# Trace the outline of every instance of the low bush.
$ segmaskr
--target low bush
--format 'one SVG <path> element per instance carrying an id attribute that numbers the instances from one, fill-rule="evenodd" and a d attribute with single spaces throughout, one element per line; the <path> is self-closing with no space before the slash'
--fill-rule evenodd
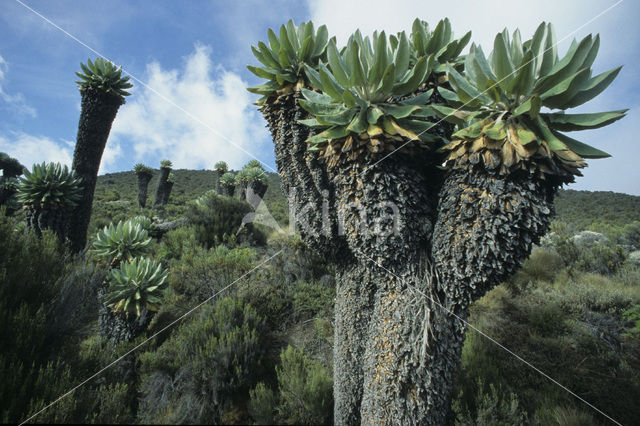
<path id="1" fill-rule="evenodd" d="M 217 423 L 239 401 L 248 399 L 249 389 L 255 385 L 265 347 L 263 321 L 253 308 L 236 299 L 227 298 L 219 300 L 215 305 L 205 305 L 195 318 L 183 325 L 155 351 L 140 355 L 141 367 L 141 395 L 138 415 L 139 421 L 146 423 Z"/>
<path id="2" fill-rule="evenodd" d="M 199 243 L 207 247 L 211 247 L 222 243 L 231 236 L 235 235 L 240 228 L 244 217 L 253 211 L 252 207 L 244 201 L 229 197 L 222 196 L 210 191 L 195 202 L 191 204 L 187 212 L 187 217 L 194 226 L 196 238 Z M 252 227 L 249 223 L 246 227 Z"/>
<path id="3" fill-rule="evenodd" d="M 205 300 L 241 277 L 255 266 L 256 254 L 252 248 L 241 248 L 230 249 L 225 246 L 221 245 L 207 250 L 200 247 L 191 247 L 183 253 L 182 257 L 171 265 L 169 281 L 172 287 L 176 292 L 198 301 Z M 235 294 L 239 285 L 235 285 L 224 294 Z"/>
<path id="4" fill-rule="evenodd" d="M 263 383 L 259 383 L 250 393 L 251 399 L 249 405 L 250 413 L 256 422 L 267 424 L 272 423 L 295 424 L 330 424 L 333 417 L 332 410 L 333 406 L 332 379 L 330 371 L 321 363 L 307 357 L 303 351 L 288 346 L 280 355 L 280 365 L 276 367 L 278 387 L 277 393 L 266 387 Z"/>
<path id="5" fill-rule="evenodd" d="M 500 425 L 507 426 L 524 424 L 527 417 L 525 412 L 520 408 L 517 396 L 513 393 L 503 391 L 492 384 L 486 385 L 480 378 L 475 385 L 474 393 L 470 395 L 460 392 L 452 401 L 450 417 L 449 423 L 468 426 Z"/>

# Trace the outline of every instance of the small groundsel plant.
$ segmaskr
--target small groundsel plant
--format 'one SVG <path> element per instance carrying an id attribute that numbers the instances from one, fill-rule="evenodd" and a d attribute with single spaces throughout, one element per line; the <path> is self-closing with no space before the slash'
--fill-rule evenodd
<path id="1" fill-rule="evenodd" d="M 68 208 L 76 206 L 81 196 L 81 179 L 77 177 L 74 171 L 70 171 L 67 166 L 63 166 L 58 163 L 43 163 L 34 165 L 31 171 L 25 170 L 24 176 L 20 177 L 17 187 L 18 192 L 17 197 L 18 201 L 24 205 L 41 208 Z"/>
<path id="2" fill-rule="evenodd" d="M 131 222 L 135 225 L 140 224 L 145 231 L 150 232 L 153 228 L 153 223 L 152 219 L 146 216 L 142 215 L 138 215 L 128 220 Z"/>
<path id="3" fill-rule="evenodd" d="M 115 312 L 123 312 L 140 316 L 143 310 L 155 311 L 159 308 L 167 281 L 168 271 L 164 270 L 161 264 L 151 259 L 138 257 L 121 264 L 120 268 L 111 270 L 107 278 L 109 285 L 105 304 Z"/>
<path id="4" fill-rule="evenodd" d="M 148 232 L 145 228 L 148 218 L 137 217 L 133 219 L 119 222 L 115 225 L 112 223 L 101 230 L 96 234 L 93 243 L 93 251 L 96 255 L 109 261 L 111 265 L 117 267 L 121 262 L 129 260 L 147 253 L 151 242 Z"/>
<path id="5" fill-rule="evenodd" d="M 153 169 L 141 163 L 137 163 L 134 167 L 134 172 L 137 174 L 142 174 L 152 176 L 153 172 Z"/>

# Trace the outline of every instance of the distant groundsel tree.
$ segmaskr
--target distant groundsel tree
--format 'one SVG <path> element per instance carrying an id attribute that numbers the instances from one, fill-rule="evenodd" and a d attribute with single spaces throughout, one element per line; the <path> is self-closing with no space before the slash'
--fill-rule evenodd
<path id="1" fill-rule="evenodd" d="M 138 184 L 138 202 L 140 207 L 144 208 L 146 205 L 148 185 L 150 181 L 153 176 L 153 169 L 141 163 L 139 163 L 134 166 L 134 172 L 136 173 Z"/>
<path id="2" fill-rule="evenodd" d="M 81 79 L 76 82 L 81 94 L 81 113 L 78 127 L 78 131 L 72 166 L 73 171 L 83 180 L 82 197 L 73 212 L 74 222 L 70 236 L 73 251 L 82 251 L 86 244 L 87 235 L 98 172 L 111 127 L 120 106 L 125 103 L 125 97 L 130 95 L 126 90 L 132 87 L 128 76 L 122 77 L 122 69 L 104 58 L 98 58 L 93 62 L 89 59 L 86 64 L 80 63 L 82 72 L 75 74 Z"/>
<path id="3" fill-rule="evenodd" d="M 167 182 L 172 169 L 172 162 L 169 160 L 161 160 L 160 175 L 158 180 L 154 202 L 154 206 L 165 205 L 165 195 L 168 186 Z"/>
<path id="4" fill-rule="evenodd" d="M 416 19 L 410 32 L 387 36 L 383 31 L 364 38 L 358 30 L 340 48 L 323 25 L 316 30 L 311 23 L 282 25 L 278 34 L 268 30 L 268 45 L 262 42 L 251 49 L 263 66 L 248 69 L 268 82 L 248 89 L 263 96 L 258 102 L 274 140 L 278 170 L 305 243 L 337 264 L 334 351 L 335 424 L 444 424 L 461 352 L 470 304 L 515 271 L 548 228 L 554 194 L 562 184 L 573 181 L 587 158 L 606 157 L 605 153 L 566 136 L 563 132 L 601 127 L 624 117 L 625 110 L 591 114 L 568 114 L 563 111 L 581 105 L 601 93 L 617 75 L 619 68 L 592 77 L 591 68 L 599 47 L 599 38 L 590 36 L 573 44 L 563 58 L 558 57 L 553 26 L 541 23 L 532 38 L 522 43 L 520 32 L 497 34 L 489 60 L 475 44 L 466 57 L 460 54 L 470 40 L 470 32 L 456 39 L 446 18 L 430 29 L 426 22 Z"/>
<path id="5" fill-rule="evenodd" d="M 234 196 L 235 186 L 235 175 L 230 172 L 226 172 L 220 179 L 220 194 L 230 197 Z"/>
<path id="6" fill-rule="evenodd" d="M 228 172 L 228 166 L 226 162 L 222 161 L 219 161 L 215 163 L 214 168 L 216 175 L 217 180 L 216 181 L 216 191 L 221 194 L 220 181 L 221 177 L 226 173 Z"/>
<path id="7" fill-rule="evenodd" d="M 11 157 L 5 153 L 0 152 L 0 206 L 5 206 L 5 212 L 9 215 L 13 213 L 17 208 L 17 203 L 15 199 L 15 194 L 17 186 L 17 177 L 23 174 L 25 167 L 16 159 Z"/>

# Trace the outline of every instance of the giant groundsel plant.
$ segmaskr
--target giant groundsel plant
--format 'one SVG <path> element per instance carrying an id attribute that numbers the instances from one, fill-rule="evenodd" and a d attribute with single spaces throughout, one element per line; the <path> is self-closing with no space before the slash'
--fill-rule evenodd
<path id="1" fill-rule="evenodd" d="M 427 23 L 416 18 L 409 36 L 403 32 L 389 36 L 379 31 L 366 38 L 357 30 L 342 47 L 324 33 L 314 33 L 309 23 L 283 26 L 279 36 L 269 30 L 269 47 L 262 43 L 253 51 L 264 66 L 250 69 L 268 82 L 248 90 L 264 96 L 258 101 L 274 140 L 277 167 L 303 241 L 336 264 L 336 288 L 334 350 L 335 424 L 444 424 L 452 385 L 461 354 L 466 325 L 457 319 L 467 317 L 471 303 L 516 270 L 529 254 L 533 243 L 548 229 L 554 195 L 561 184 L 572 181 L 589 159 L 608 155 L 571 138 L 565 132 L 601 127 L 624 117 L 625 110 L 591 114 L 571 114 L 564 111 L 587 102 L 605 89 L 619 72 L 618 68 L 592 77 L 591 70 L 600 43 L 597 35 L 574 43 L 564 57 L 558 57 L 552 26 L 543 22 L 531 39 L 523 42 L 519 32 L 498 34 L 489 58 L 473 43 L 467 55 L 462 54 L 471 37 L 469 33 L 456 40 L 446 18 L 431 29 Z M 319 40 L 323 42 L 306 49 L 300 40 Z"/>
<path id="2" fill-rule="evenodd" d="M 448 70 L 449 80 L 455 91 L 464 110 L 469 112 L 469 122 L 452 135 L 452 143 L 446 146 L 449 152 L 448 163 L 451 167 L 458 168 L 481 163 L 488 169 L 506 174 L 519 169 L 527 170 L 542 178 L 550 175 L 563 182 L 572 182 L 574 175 L 581 175 L 579 169 L 586 166 L 584 159 L 608 157 L 607 153 L 571 138 L 565 132 L 603 127 L 623 117 L 627 110 L 575 114 L 565 113 L 565 110 L 582 105 L 606 89 L 620 71 L 619 67 L 592 77 L 591 67 L 599 49 L 599 36 L 587 36 L 578 43 L 574 40 L 564 57 L 558 58 L 553 26 L 543 23 L 538 28 L 532 39 L 523 43 L 517 29 L 511 38 L 506 30 L 496 36 L 492 53 L 487 60 L 479 47 L 473 46 L 465 61 L 464 76 L 449 65 Z"/>
<path id="3" fill-rule="evenodd" d="M 264 96 L 257 103 L 263 104 L 270 96 L 286 94 L 298 89 L 306 84 L 304 70 L 305 65 L 317 66 L 324 54 L 328 39 L 327 27 L 323 24 L 316 31 L 312 22 L 302 23 L 296 27 L 291 19 L 287 24 L 280 27 L 279 35 L 269 28 L 268 32 L 269 46 L 262 42 L 258 43 L 258 48 L 252 46 L 252 51 L 255 57 L 262 63 L 262 67 L 248 66 L 248 69 L 259 77 L 269 80 L 261 85 L 249 88 L 248 90 Z"/>

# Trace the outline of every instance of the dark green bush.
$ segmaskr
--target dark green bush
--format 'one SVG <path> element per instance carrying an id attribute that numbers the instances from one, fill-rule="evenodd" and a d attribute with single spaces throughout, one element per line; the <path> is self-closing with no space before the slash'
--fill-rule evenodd
<path id="1" fill-rule="evenodd" d="M 257 425 L 270 425 L 276 423 L 276 413 L 278 401 L 278 397 L 274 391 L 267 387 L 264 383 L 260 382 L 255 388 L 250 391 L 250 399 L 247 410 Z"/>
<path id="2" fill-rule="evenodd" d="M 520 408 L 517 396 L 513 393 L 503 391 L 492 384 L 486 385 L 480 378 L 475 385 L 475 393 L 471 395 L 467 395 L 461 391 L 452 401 L 451 410 L 452 421 L 457 425 L 473 426 L 496 425 L 510 426 L 524 424 L 526 417 L 526 413 Z"/>
<path id="3" fill-rule="evenodd" d="M 303 351 L 288 346 L 280 355 L 280 365 L 276 367 L 278 387 L 277 395 L 260 382 L 251 392 L 251 399 L 249 405 L 250 412 L 257 423 L 312 424 L 331 424 L 333 416 L 333 409 L 332 377 L 330 371 L 321 363 L 307 357 Z"/>
<path id="4" fill-rule="evenodd" d="M 210 297 L 218 291 L 240 278 L 255 266 L 256 254 L 254 250 L 250 248 L 238 249 L 231 249 L 221 245 L 208 250 L 198 247 L 186 249 L 180 259 L 171 264 L 169 281 L 173 289 L 177 292 L 195 300 L 202 301 Z M 239 285 L 235 285 L 224 294 L 235 294 Z"/>
<path id="5" fill-rule="evenodd" d="M 251 306 L 230 298 L 225 298 L 213 305 L 205 305 L 193 320 L 183 325 L 155 351 L 141 354 L 141 396 L 138 415 L 140 421 L 146 423 L 216 423 L 239 402 L 248 398 L 249 389 L 255 385 L 265 347 L 263 321 Z"/>
<path id="6" fill-rule="evenodd" d="M 332 311 L 335 295 L 335 287 L 318 284 L 313 284 L 302 282 L 298 282 L 295 286 L 295 292 L 293 298 L 293 302 L 294 316 L 299 320 L 305 320 L 316 316 L 320 314 L 326 314 Z"/>
<path id="7" fill-rule="evenodd" d="M 183 252 L 190 253 L 194 251 L 197 245 L 195 229 L 191 226 L 185 226 L 166 232 L 162 237 L 162 239 L 157 251 L 157 256 L 164 261 L 178 259 L 181 257 Z"/>
<path id="8" fill-rule="evenodd" d="M 245 216 L 253 211 L 252 207 L 244 201 L 220 195 L 210 192 L 200 198 L 190 206 L 187 212 L 187 217 L 194 226 L 197 241 L 208 248 L 226 241 L 226 239 L 236 234 L 240 228 L 242 221 Z M 251 227 L 251 224 L 245 226 Z"/>
<path id="9" fill-rule="evenodd" d="M 71 258 L 52 233 L 45 231 L 41 240 L 34 233 L 14 232 L 14 223 L 9 219 L 0 216 L 0 239 L 3 243 L 0 255 L 0 351 L 0 420 L 11 423 L 22 421 L 62 395 L 83 379 L 83 372 L 78 367 L 78 342 L 81 336 L 97 318 L 96 291 L 103 279 L 106 271 L 78 260 L 71 262 Z M 59 422 L 78 423 L 87 421 L 90 400 L 83 398 L 81 394 L 74 394 L 51 407 L 32 420 L 38 422 Z"/>
<path id="10" fill-rule="evenodd" d="M 614 245 L 597 243 L 587 247 L 581 248 L 579 257 L 574 264 L 577 269 L 586 272 L 592 272 L 607 275 L 614 274 L 624 263 L 626 259 L 625 251 L 618 245 Z"/>

